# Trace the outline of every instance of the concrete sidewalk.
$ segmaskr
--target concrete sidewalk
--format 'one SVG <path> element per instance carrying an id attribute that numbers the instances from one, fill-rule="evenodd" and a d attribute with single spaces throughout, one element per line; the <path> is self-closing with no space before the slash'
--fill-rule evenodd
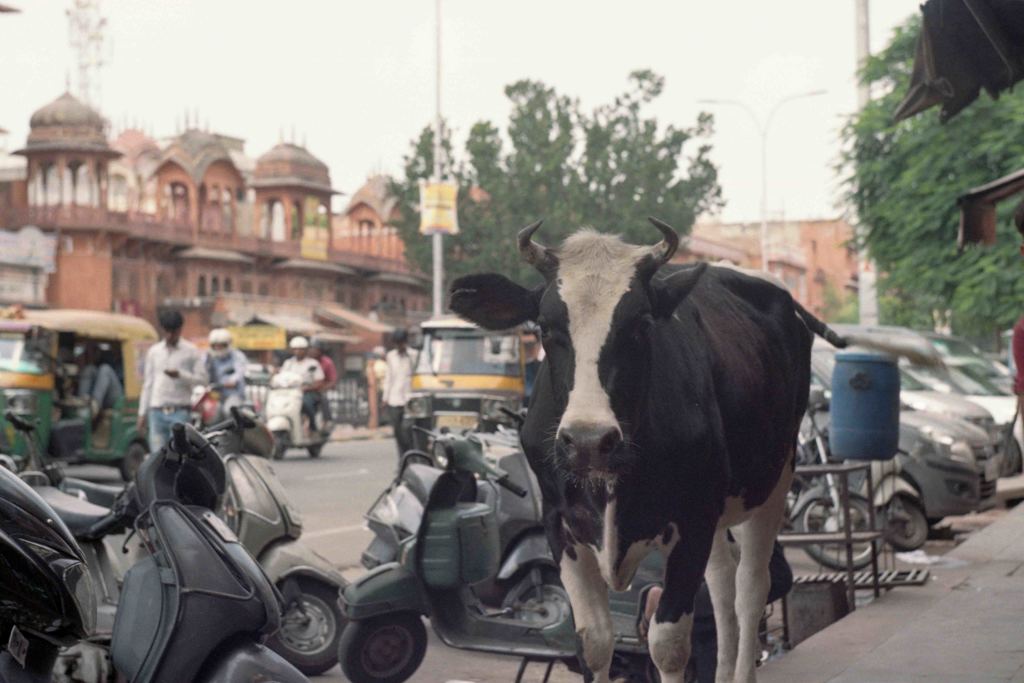
<path id="1" fill-rule="evenodd" d="M 953 566 L 931 568 L 934 579 L 926 586 L 897 588 L 805 641 L 788 654 L 758 670 L 758 683 L 914 683 L 925 681 L 936 683 L 1024 683 L 1024 505 L 1019 506 L 945 556 Z"/>

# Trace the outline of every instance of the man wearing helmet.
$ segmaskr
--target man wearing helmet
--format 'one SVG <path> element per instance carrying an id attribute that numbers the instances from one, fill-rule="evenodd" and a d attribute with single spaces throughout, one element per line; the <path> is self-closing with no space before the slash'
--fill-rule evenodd
<path id="1" fill-rule="evenodd" d="M 247 359 L 241 351 L 232 347 L 232 335 L 227 329 L 217 328 L 211 331 L 208 337 L 209 350 L 204 360 L 211 385 L 219 389 L 221 396 L 221 413 L 226 416 L 232 407 L 241 406 L 245 401 L 245 375 Z"/>
<path id="2" fill-rule="evenodd" d="M 303 400 L 302 413 L 308 417 L 311 432 L 316 429 L 316 416 L 319 393 L 317 389 L 325 379 L 322 367 L 318 361 L 309 355 L 309 342 L 304 336 L 295 336 L 289 343 L 289 347 L 292 351 L 293 355 L 282 364 L 280 372 L 290 372 L 298 375 L 302 378 L 303 394 Z"/>

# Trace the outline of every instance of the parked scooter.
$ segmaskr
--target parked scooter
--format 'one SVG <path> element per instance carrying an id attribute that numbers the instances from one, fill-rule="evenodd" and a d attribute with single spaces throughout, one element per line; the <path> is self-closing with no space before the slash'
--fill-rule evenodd
<path id="1" fill-rule="evenodd" d="M 265 413 L 267 425 L 275 437 L 274 459 L 282 459 L 289 448 L 305 448 L 312 458 L 318 457 L 331 432 L 332 423 L 321 425 L 319 430 L 312 429 L 308 419 L 302 412 L 303 386 L 303 379 L 300 375 L 290 372 L 279 372 L 271 378 Z"/>
<path id="2" fill-rule="evenodd" d="M 265 458 L 244 453 L 266 454 L 272 448 L 273 438 L 249 410 L 234 408 L 230 419 L 212 427 L 204 436 L 214 445 L 216 456 L 222 459 L 227 476 L 226 490 L 215 511 L 238 537 L 244 547 L 259 563 L 270 580 L 286 598 L 282 628 L 270 639 L 269 645 L 307 675 L 319 674 L 337 665 L 337 644 L 345 624 L 337 602 L 338 591 L 348 584 L 328 561 L 299 540 L 302 530 L 300 517 Z M 96 495 L 109 493 L 99 486 L 65 477 L 59 463 L 48 463 L 30 430 L 25 432 L 26 442 L 30 444 L 31 462 L 39 463 L 37 472 L 22 474 L 56 510 L 77 537 L 93 573 L 99 608 L 96 635 L 101 641 L 110 639 L 121 591 L 119 587 L 128 568 L 145 552 L 137 539 L 128 539 L 122 534 L 107 534 L 98 538 L 84 537 L 80 521 L 106 513 L 107 509 L 96 504 Z M 95 654 L 85 645 L 67 654 L 65 658 L 79 660 L 74 666 L 81 668 L 85 660 L 95 660 Z"/>
<path id="3" fill-rule="evenodd" d="M 97 538 L 133 527 L 148 553 L 127 571 L 103 680 L 127 680 L 136 683 L 160 683 L 268 680 L 301 683 L 308 679 L 260 642 L 279 627 L 281 601 L 262 571 L 211 509 L 224 491 L 225 469 L 210 445 L 195 429 L 177 424 L 171 447 L 148 458 L 114 509 L 73 518 L 85 537 Z M 52 679 L 60 648 L 92 638 L 95 624 L 95 594 L 88 564 L 70 529 L 34 489 L 5 469 L 0 475 L 0 597 L 0 625 L 6 649 L 0 653 L 0 683 L 39 683 Z M 22 419 L 18 428 L 28 432 L 32 426 Z"/>
<path id="4" fill-rule="evenodd" d="M 576 637 L 569 601 L 549 558 L 524 567 L 520 579 L 496 607 L 481 594 L 494 584 L 502 564 L 501 513 L 506 504 L 501 500 L 511 495 L 524 499 L 530 494 L 502 467 L 487 460 L 479 435 L 433 434 L 434 460 L 445 465 L 431 485 L 416 532 L 399 540 L 398 561 L 380 565 L 342 591 L 341 604 L 349 621 L 341 640 L 338 656 L 344 673 L 353 683 L 400 683 L 411 678 L 424 658 L 427 637 L 421 616 L 427 616 L 441 640 L 452 647 L 521 657 L 527 660 L 576 664 Z M 633 680 L 649 680 L 649 657 L 635 627 L 646 587 L 661 577 L 654 571 L 637 575 L 629 593 L 618 594 L 612 599 L 613 621 L 617 627 L 613 676 L 624 676 Z"/>
<path id="5" fill-rule="evenodd" d="M 867 530 L 870 518 L 869 505 L 873 504 L 886 541 L 896 550 L 902 552 L 916 550 L 927 541 L 928 524 L 919 492 L 901 476 L 902 469 L 898 458 L 872 461 L 870 466 L 874 493 L 872 504 L 868 501 L 867 477 L 862 474 L 850 477 L 849 499 L 852 529 Z M 789 522 L 798 532 L 833 532 L 843 529 L 843 509 L 840 501 L 839 478 L 835 475 L 827 475 L 807 482 L 798 477 L 790 494 Z M 828 464 L 830 452 L 826 433 L 819 423 L 818 416 L 828 411 L 829 403 L 820 389 L 812 389 L 807 411 L 806 430 L 802 431 L 798 445 L 799 461 L 803 464 Z M 822 565 L 838 570 L 846 569 L 846 552 L 842 548 L 820 545 L 804 546 L 806 554 Z M 854 545 L 853 561 L 855 568 L 860 569 L 870 564 L 871 554 L 870 543 Z"/>
<path id="6" fill-rule="evenodd" d="M 274 439 L 250 410 L 232 408 L 232 419 L 207 431 L 207 436 L 223 459 L 227 473 L 227 491 L 220 515 L 284 596 L 285 609 L 281 630 L 269 641 L 269 645 L 308 676 L 325 672 L 337 664 L 337 648 L 345 622 L 336 598 L 347 582 L 331 563 L 301 541 L 302 519 L 266 458 L 274 447 Z"/>

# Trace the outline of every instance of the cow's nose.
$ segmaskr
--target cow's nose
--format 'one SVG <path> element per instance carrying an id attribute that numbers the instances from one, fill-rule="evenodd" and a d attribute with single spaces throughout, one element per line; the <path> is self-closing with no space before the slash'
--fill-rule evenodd
<path id="1" fill-rule="evenodd" d="M 605 470 L 609 469 L 610 459 L 612 454 L 622 441 L 621 431 L 615 426 L 588 424 L 568 425 L 559 431 L 558 438 L 563 448 L 577 467 Z"/>

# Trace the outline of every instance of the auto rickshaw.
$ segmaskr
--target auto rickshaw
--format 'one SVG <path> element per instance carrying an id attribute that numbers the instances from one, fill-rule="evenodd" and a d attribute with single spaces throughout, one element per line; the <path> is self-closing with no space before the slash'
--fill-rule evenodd
<path id="1" fill-rule="evenodd" d="M 524 363 L 519 332 L 515 330 L 496 332 L 484 330 L 473 324 L 454 317 L 441 317 L 421 323 L 422 339 L 414 366 L 411 384 L 412 394 L 406 405 L 405 414 L 408 428 L 414 425 L 428 429 L 448 429 L 458 432 L 468 429 L 493 432 L 498 424 L 512 425 L 512 420 L 505 411 L 517 412 L 522 405 L 525 388 Z M 423 433 L 413 429 L 411 435 L 416 448 L 425 448 Z"/>
<path id="2" fill-rule="evenodd" d="M 158 339 L 154 327 L 141 318 L 121 314 L 69 309 L 19 310 L 0 313 L 0 451 L 20 462 L 28 452 L 22 437 L 2 416 L 7 409 L 37 420 L 37 436 L 53 458 L 68 463 L 104 464 L 118 467 L 124 480 L 129 480 L 148 453 L 145 436 L 137 431 L 136 424 L 141 382 L 140 371 L 146 348 Z M 112 367 L 123 389 L 123 396 L 109 409 L 102 409 L 87 397 L 79 396 L 79 373 L 84 362 L 83 351 L 90 344 L 104 362 Z"/>

